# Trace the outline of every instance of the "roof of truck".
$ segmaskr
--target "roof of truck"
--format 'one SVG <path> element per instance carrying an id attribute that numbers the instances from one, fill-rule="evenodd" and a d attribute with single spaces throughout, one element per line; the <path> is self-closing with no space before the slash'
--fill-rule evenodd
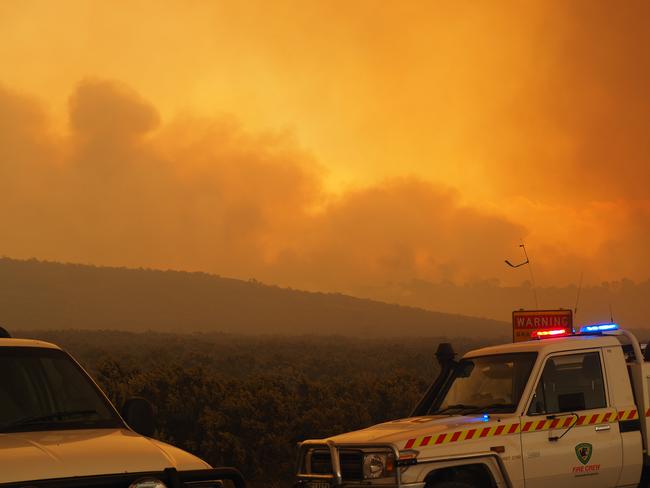
<path id="1" fill-rule="evenodd" d="M 0 347 L 35 347 L 55 349 L 61 349 L 57 345 L 43 341 L 31 339 L 2 338 L 0 338 Z"/>
<path id="2" fill-rule="evenodd" d="M 529 341 L 492 346 L 479 349 L 468 352 L 464 357 L 471 357 L 520 352 L 542 352 L 546 354 L 550 353 L 583 349 L 597 347 L 602 347 L 621 346 L 621 344 L 615 336 L 605 335 L 591 335 L 583 334 L 563 337 L 533 340 Z"/>

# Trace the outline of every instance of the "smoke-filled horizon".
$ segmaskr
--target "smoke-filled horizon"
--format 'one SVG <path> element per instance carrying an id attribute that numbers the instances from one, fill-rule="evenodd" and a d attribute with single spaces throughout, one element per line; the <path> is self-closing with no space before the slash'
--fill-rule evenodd
<path id="1" fill-rule="evenodd" d="M 49 2 L 3 3 L 0 7 L 0 255 L 106 265 L 202 271 L 306 289 L 355 293 L 379 287 L 387 300 L 404 301 L 411 282 L 471 284 L 495 279 L 509 287 L 531 279 L 528 268 L 509 269 L 503 260 L 521 261 L 520 239 L 526 242 L 538 286 L 547 287 L 628 279 L 642 282 L 650 278 L 650 194 L 647 187 L 650 176 L 650 59 L 647 55 L 649 6 L 646 2 L 557 4 L 504 2 L 498 5 L 402 2 L 310 3 L 307 7 L 281 2 L 244 7 L 239 1 L 208 4 L 129 2 L 117 8 L 71 1 L 55 6 Z"/>

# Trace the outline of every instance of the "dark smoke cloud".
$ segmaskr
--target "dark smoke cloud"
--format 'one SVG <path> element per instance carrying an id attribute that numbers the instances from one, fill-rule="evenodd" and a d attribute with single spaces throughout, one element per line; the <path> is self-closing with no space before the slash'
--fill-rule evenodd
<path id="1" fill-rule="evenodd" d="M 353 285 L 360 282 L 371 283 L 410 279 L 414 277 L 449 280 L 473 280 L 485 274 L 492 275 L 502 266 L 501 252 L 525 232 L 523 228 L 503 218 L 461 205 L 457 193 L 448 189 L 438 187 L 414 178 L 390 180 L 381 185 L 351 191 L 325 207 L 324 211 L 310 220 L 306 244 L 295 254 L 282 257 L 278 264 L 285 272 L 294 273 L 298 281 L 316 287 L 325 283 L 328 288 L 336 288 L 344 284 Z"/>
<path id="2" fill-rule="evenodd" d="M 204 119 L 180 118 L 164 124 L 153 106 L 127 86 L 102 80 L 87 80 L 79 84 L 69 101 L 69 134 L 51 135 L 47 118 L 38 102 L 4 90 L 0 94 L 0 105 L 3 115 L 0 154 L 3 200 L 0 217 L 4 223 L 1 250 L 5 255 L 108 264 L 203 270 L 312 288 L 349 289 L 353 283 L 421 277 L 431 279 L 470 279 L 493 271 L 503 248 L 525 231 L 506 219 L 463 206 L 456 192 L 414 178 L 396 179 L 333 197 L 322 189 L 322 168 L 286 134 L 248 134 L 232 118 Z"/>
<path id="3" fill-rule="evenodd" d="M 0 94 L 0 189 L 2 193 L 0 254 L 21 258 L 29 257 L 98 264 L 198 270 L 318 290 L 337 290 L 364 294 L 371 286 L 396 285 L 414 280 L 465 283 L 505 276 L 504 257 L 512 257 L 520 238 L 527 236 L 529 229 L 503 215 L 463 204 L 461 192 L 413 177 L 398 178 L 332 195 L 323 189 L 323 168 L 286 133 L 250 134 L 235 119 L 180 117 L 164 123 L 154 106 L 126 85 L 104 80 L 84 80 L 69 98 L 69 129 L 64 135 L 51 129 L 46 111 L 38 101 L 2 88 Z M 581 271 L 596 279 L 609 270 L 617 270 L 614 277 L 650 275 L 646 255 L 649 242 L 649 207 L 640 202 L 632 208 L 626 200 L 608 210 L 617 220 L 612 225 L 618 230 L 607 236 L 589 257 L 545 242 L 534 251 L 541 257 L 537 275 L 542 284 L 551 285 L 557 280 L 576 281 Z M 522 281 L 529 277 L 518 273 L 516 280 Z M 402 300 L 398 291 L 393 300 Z"/>

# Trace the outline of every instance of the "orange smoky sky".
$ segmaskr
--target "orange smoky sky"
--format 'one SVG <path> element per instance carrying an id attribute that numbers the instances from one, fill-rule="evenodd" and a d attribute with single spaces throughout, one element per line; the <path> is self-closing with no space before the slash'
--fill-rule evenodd
<path id="1" fill-rule="evenodd" d="M 527 242 L 541 285 L 560 285 L 577 281 L 582 272 L 588 284 L 625 277 L 641 281 L 650 277 L 650 55 L 650 2 L 521 2 L 231 1 L 209 2 L 167 0 L 163 2 L 5 1 L 0 4 L 0 255 L 102 264 L 199 270 L 311 289 L 350 291 L 377 284 L 416 279 L 465 283 L 492 278 L 515 284 L 528 278 L 527 271 L 506 269 L 503 258 L 518 259 L 520 238 Z"/>

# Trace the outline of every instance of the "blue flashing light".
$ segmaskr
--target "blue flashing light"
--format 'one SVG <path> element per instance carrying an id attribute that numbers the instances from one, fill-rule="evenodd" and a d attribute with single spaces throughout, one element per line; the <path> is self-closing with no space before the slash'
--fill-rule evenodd
<path id="1" fill-rule="evenodd" d="M 580 333 L 587 333 L 602 332 L 609 331 L 618 330 L 619 328 L 618 324 L 612 323 L 607 323 L 603 324 L 597 324 L 580 327 Z"/>
<path id="2" fill-rule="evenodd" d="M 482 417 L 482 421 L 485 422 L 489 421 L 489 415 L 487 414 L 483 414 Z"/>

